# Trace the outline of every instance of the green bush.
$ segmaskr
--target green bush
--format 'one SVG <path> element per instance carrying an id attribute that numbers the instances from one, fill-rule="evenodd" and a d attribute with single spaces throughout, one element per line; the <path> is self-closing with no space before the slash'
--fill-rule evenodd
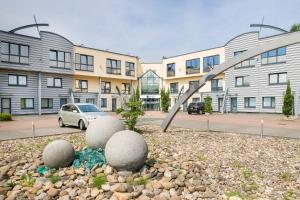
<path id="1" fill-rule="evenodd" d="M 164 88 L 162 88 L 160 93 L 161 97 L 161 103 L 162 111 L 164 112 L 168 112 L 168 111 L 170 104 L 170 94 L 168 89 L 166 92 Z"/>
<path id="2" fill-rule="evenodd" d="M 212 112 L 212 98 L 209 96 L 207 96 L 204 100 L 204 105 L 205 113 L 207 113 L 211 114 Z"/>
<path id="3" fill-rule="evenodd" d="M 123 108 L 117 108 L 115 112 L 118 114 L 122 113 L 124 110 Z"/>
<path id="4" fill-rule="evenodd" d="M 12 115 L 7 113 L 0 113 L 0 121 L 11 121 L 12 119 Z"/>
<path id="5" fill-rule="evenodd" d="M 286 91 L 284 96 L 284 100 L 282 110 L 283 114 L 288 117 L 292 115 L 293 105 L 293 97 L 291 91 L 290 82 L 289 80 L 287 86 Z"/>
<path id="6" fill-rule="evenodd" d="M 300 24 L 293 24 L 290 30 L 290 32 L 295 32 L 300 31 Z"/>
<path id="7" fill-rule="evenodd" d="M 107 182 L 107 178 L 103 175 L 99 174 L 101 175 L 97 175 L 97 176 L 92 178 L 91 188 L 92 187 L 102 188 L 100 187 Z"/>

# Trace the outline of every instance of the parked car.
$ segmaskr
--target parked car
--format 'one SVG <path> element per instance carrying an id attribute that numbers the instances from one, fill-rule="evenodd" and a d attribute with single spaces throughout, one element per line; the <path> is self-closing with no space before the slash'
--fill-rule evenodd
<path id="1" fill-rule="evenodd" d="M 98 116 L 102 116 L 106 115 L 105 113 L 100 111 L 94 104 L 86 103 L 71 103 L 69 104 L 62 105 L 62 106 L 58 114 L 58 122 L 60 127 L 63 127 L 67 125 L 80 127 L 79 128 L 82 130 L 86 129 L 90 122 L 91 122 L 97 118 Z"/>
<path id="2" fill-rule="evenodd" d="M 204 103 L 202 102 L 193 102 L 189 104 L 187 109 L 188 113 L 189 114 L 196 113 L 200 114 L 204 114 L 205 112 L 204 107 Z"/>

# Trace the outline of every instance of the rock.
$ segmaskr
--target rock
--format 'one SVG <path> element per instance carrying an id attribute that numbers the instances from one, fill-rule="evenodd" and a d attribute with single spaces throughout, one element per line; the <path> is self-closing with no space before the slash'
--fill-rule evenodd
<path id="1" fill-rule="evenodd" d="M 126 192 L 128 188 L 128 185 L 125 183 L 118 183 L 113 185 L 110 187 L 110 190 L 113 192 Z"/>
<path id="2" fill-rule="evenodd" d="M 42 157 L 44 163 L 47 167 L 52 168 L 68 167 L 73 161 L 75 156 L 75 153 L 73 145 L 67 141 L 63 140 L 55 140 L 47 145 L 44 149 Z"/>
<path id="3" fill-rule="evenodd" d="M 0 168 L 0 181 L 4 180 L 7 175 L 8 171 L 9 171 L 10 167 L 11 166 L 7 165 Z"/>
<path id="4" fill-rule="evenodd" d="M 63 182 L 61 181 L 59 181 L 54 184 L 56 188 L 61 188 L 63 184 Z"/>
<path id="5" fill-rule="evenodd" d="M 107 175 L 107 177 L 106 177 L 108 182 L 115 183 L 119 182 L 118 181 L 115 175 Z"/>
<path id="6" fill-rule="evenodd" d="M 236 196 L 233 196 L 228 199 L 230 200 L 243 200 L 241 198 Z"/>
<path id="7" fill-rule="evenodd" d="M 142 195 L 138 197 L 137 200 L 150 200 L 152 198 L 149 198 L 149 197 L 145 195 Z"/>
<path id="8" fill-rule="evenodd" d="M 70 196 L 69 195 L 66 195 L 59 197 L 58 200 L 70 200 Z"/>
<path id="9" fill-rule="evenodd" d="M 92 188 L 91 191 L 91 197 L 95 198 L 96 197 L 97 197 L 100 192 L 100 190 L 96 188 Z"/>
<path id="10" fill-rule="evenodd" d="M 81 175 L 85 175 L 85 172 L 83 168 L 78 168 L 80 169 L 76 169 L 75 172 L 76 174 Z"/>
<path id="11" fill-rule="evenodd" d="M 59 194 L 59 190 L 54 188 L 50 188 L 47 192 L 47 193 L 50 197 L 54 197 L 58 195 Z"/>
<path id="12" fill-rule="evenodd" d="M 96 149 L 100 148 L 104 149 L 107 142 L 111 137 L 113 135 L 117 132 L 125 129 L 125 127 L 122 122 L 118 118 L 110 116 L 98 116 L 94 121 L 90 123 L 86 131 L 85 135 L 85 139 L 88 146 L 94 149 Z"/>
<path id="13" fill-rule="evenodd" d="M 132 197 L 131 193 L 124 193 L 114 192 L 113 195 L 113 197 L 115 197 L 119 200 L 128 200 L 132 198 Z"/>
<path id="14" fill-rule="evenodd" d="M 109 140 L 106 145 L 105 150 L 105 156 L 107 161 L 110 165 L 118 170 L 137 171 L 143 166 L 147 157 L 148 152 L 148 148 L 146 143 L 143 137 L 139 134 L 133 131 L 125 130 L 126 131 L 121 131 L 114 134 Z"/>
<path id="15" fill-rule="evenodd" d="M 100 187 L 105 191 L 110 191 L 110 185 L 108 184 L 104 184 Z"/>
<path id="16" fill-rule="evenodd" d="M 104 170 L 104 174 L 106 175 L 110 175 L 113 174 L 113 168 L 111 166 L 107 165 Z"/>

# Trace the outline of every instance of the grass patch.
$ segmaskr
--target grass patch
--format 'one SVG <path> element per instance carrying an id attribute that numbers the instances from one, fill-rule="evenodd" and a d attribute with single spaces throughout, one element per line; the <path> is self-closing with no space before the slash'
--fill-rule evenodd
<path id="1" fill-rule="evenodd" d="M 7 113 L 0 113 L 0 121 L 12 121 L 12 115 Z"/>
<path id="2" fill-rule="evenodd" d="M 57 175 L 51 174 L 49 177 L 49 178 L 51 182 L 51 183 L 55 184 L 57 182 L 61 180 L 61 178 Z"/>
<path id="3" fill-rule="evenodd" d="M 21 183 L 23 186 L 27 186 L 29 187 L 33 186 L 36 181 L 36 179 L 31 175 L 33 174 L 27 173 L 25 175 L 24 173 L 21 177 Z"/>
<path id="4" fill-rule="evenodd" d="M 9 180 L 5 183 L 5 187 L 7 187 L 11 189 L 15 187 L 16 185 L 16 184 L 13 180 Z"/>
<path id="5" fill-rule="evenodd" d="M 232 164 L 234 168 L 241 169 L 245 167 L 244 163 L 243 163 L 239 161 L 234 161 L 233 164 Z"/>
<path id="6" fill-rule="evenodd" d="M 283 172 L 279 174 L 279 177 L 284 180 L 287 181 L 289 181 L 291 177 L 291 174 L 288 172 Z"/>
<path id="7" fill-rule="evenodd" d="M 245 180 L 249 181 L 252 180 L 252 174 L 251 170 L 250 170 L 246 168 L 245 168 L 243 169 L 242 170 L 242 174 L 245 179 Z"/>
<path id="8" fill-rule="evenodd" d="M 284 195 L 283 193 L 284 200 L 292 200 L 293 198 L 293 194 L 295 193 L 291 190 L 286 190 L 288 191 L 285 191 Z"/>
<path id="9" fill-rule="evenodd" d="M 201 161 L 204 161 L 208 159 L 207 156 L 206 156 L 203 154 L 199 153 L 197 156 L 197 159 Z"/>
<path id="10" fill-rule="evenodd" d="M 225 194 L 228 198 L 236 196 L 236 197 L 240 197 L 241 199 L 241 193 L 238 191 L 228 191 L 230 192 L 225 192 Z"/>
<path id="11" fill-rule="evenodd" d="M 149 179 L 146 177 L 141 177 L 134 179 L 133 177 L 129 177 L 126 179 L 126 183 L 128 183 L 130 185 L 146 185 L 148 183 Z"/>
<path id="12" fill-rule="evenodd" d="M 106 176 L 102 175 L 97 175 L 97 176 L 92 178 L 92 181 L 91 186 L 94 187 L 101 188 L 101 186 L 107 182 L 107 180 Z"/>

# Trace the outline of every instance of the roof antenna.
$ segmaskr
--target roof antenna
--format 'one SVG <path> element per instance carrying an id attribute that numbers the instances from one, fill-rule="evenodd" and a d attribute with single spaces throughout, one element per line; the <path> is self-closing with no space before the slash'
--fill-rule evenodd
<path id="1" fill-rule="evenodd" d="M 259 36 L 260 38 L 261 30 L 262 30 L 262 26 L 261 26 L 259 32 Z M 264 15 L 262 18 L 262 23 L 261 23 L 263 26 L 264 20 Z"/>
<path id="2" fill-rule="evenodd" d="M 39 28 L 35 15 L 33 15 L 36 26 L 37 30 L 39 34 L 40 37 L 40 32 Z"/>

